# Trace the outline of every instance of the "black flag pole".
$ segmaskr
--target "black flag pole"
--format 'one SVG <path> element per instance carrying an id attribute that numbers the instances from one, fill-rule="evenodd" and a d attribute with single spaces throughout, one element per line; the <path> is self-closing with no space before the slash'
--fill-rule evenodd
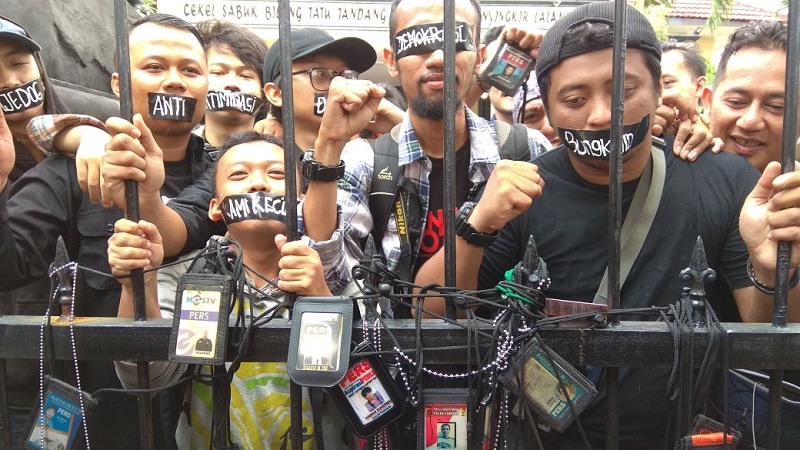
<path id="1" fill-rule="evenodd" d="M 120 112 L 121 118 L 132 122 L 133 112 L 127 20 L 127 0 L 115 0 L 114 5 L 116 53 L 118 65 Z M 141 392 L 138 396 L 138 402 L 140 433 L 140 445 L 142 449 L 153 450 L 153 426 L 150 394 Z M 134 309 L 134 320 L 139 321 L 146 321 L 146 313 L 143 272 L 139 268 L 131 273 Z M 140 219 L 140 214 L 138 196 L 138 183 L 128 179 L 125 183 L 127 210 L 127 218 L 137 223 Z M 137 378 L 139 387 L 145 389 L 149 388 L 149 362 L 140 360 L 137 364 Z"/>

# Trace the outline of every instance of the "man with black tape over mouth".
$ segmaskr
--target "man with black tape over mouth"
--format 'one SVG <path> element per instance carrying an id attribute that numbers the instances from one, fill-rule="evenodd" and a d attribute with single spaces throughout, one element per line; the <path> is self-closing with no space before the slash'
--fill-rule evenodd
<path id="1" fill-rule="evenodd" d="M 622 247 L 622 267 L 631 267 L 621 280 L 620 308 L 665 307 L 679 298 L 685 283 L 678 275 L 689 265 L 699 235 L 703 240 L 707 265 L 716 272 L 716 278 L 705 282 L 706 299 L 722 321 L 769 322 L 772 318 L 778 240 L 786 240 L 792 243 L 788 321 L 800 321 L 800 276 L 796 267 L 800 264 L 800 234 L 795 226 L 800 171 L 779 176 L 779 166 L 771 166 L 761 175 L 741 157 L 703 152 L 693 163 L 679 158 L 665 142 L 651 136 L 649 129 L 661 100 L 661 46 L 647 18 L 627 4 L 627 46 L 624 74 L 624 144 L 620 149 L 623 167 L 621 198 L 624 228 L 631 227 L 630 245 Z M 499 195 L 500 201 L 479 204 L 464 220 L 482 233 L 499 233 L 493 244 L 485 249 L 456 238 L 456 281 L 463 289 L 491 289 L 504 279 L 505 272 L 521 262 L 530 235 L 535 238 L 539 256 L 546 262 L 552 284 L 544 292 L 547 297 L 605 305 L 607 290 L 601 287 L 608 263 L 609 158 L 611 125 L 613 45 L 615 5 L 611 2 L 594 2 L 578 7 L 558 20 L 544 36 L 537 60 L 536 75 L 550 123 L 558 132 L 563 145 L 536 159 L 545 186 L 521 173 L 497 169 L 492 173 L 483 196 Z M 668 369 L 626 368 L 620 369 L 619 448 L 659 448 L 680 438 L 673 426 L 670 430 L 670 405 L 667 399 Z M 582 430 L 574 423 L 562 433 L 539 431 L 546 449 L 602 448 L 606 439 L 606 370 L 597 366 L 586 371 L 600 393 L 579 416 Z M 441 252 L 420 270 L 415 282 L 422 285 L 444 282 L 444 261 Z M 653 315 L 626 314 L 623 320 L 655 320 Z M 424 306 L 442 313 L 445 305 L 426 302 Z"/>
<path id="2" fill-rule="evenodd" d="M 244 263 L 254 271 L 246 268 L 245 297 L 233 301 L 244 301 L 246 312 L 251 306 L 256 317 L 281 302 L 287 292 L 310 296 L 330 296 L 318 254 L 307 245 L 307 239 L 287 243 L 286 236 L 284 160 L 284 153 L 281 141 L 273 136 L 250 131 L 234 135 L 220 148 L 214 176 L 214 195 L 206 211 L 211 220 L 226 222 L 228 229 L 227 238 L 235 239 L 241 246 Z M 281 448 L 290 425 L 289 380 L 284 363 L 242 363 L 231 380 L 231 398 L 240 400 L 231 403 L 230 440 L 241 448 Z M 163 257 L 162 238 L 154 224 L 144 221 L 137 223 L 122 219 L 115 224 L 115 233 L 109 241 L 109 262 L 115 275 L 126 275 L 136 268 L 157 268 Z M 211 405 L 211 392 L 203 383 L 192 383 L 191 425 L 182 418 L 175 436 L 180 448 L 208 448 L 211 439 L 212 412 L 206 405 Z M 171 318 L 175 309 L 175 289 L 164 291 L 153 275 L 146 280 L 147 317 Z M 184 376 L 187 365 L 165 362 L 151 363 L 150 378 L 159 380 L 152 388 L 165 385 Z M 321 423 L 326 448 L 341 449 L 340 424 L 333 426 L 340 415 L 323 413 Z M 123 289 L 118 313 L 120 317 L 134 317 L 130 279 L 122 278 Z M 137 387 L 136 365 L 125 361 L 116 363 L 119 376 L 126 387 Z M 316 432 L 310 411 L 307 390 L 304 390 L 303 436 L 311 438 Z M 313 448 L 313 439 L 304 443 L 303 448 Z M 273 281 L 267 283 L 261 276 Z M 278 315 L 285 317 L 287 310 Z"/>
<path id="3" fill-rule="evenodd" d="M 192 25 L 173 16 L 154 14 L 136 21 L 129 30 L 133 108 L 135 113 L 133 124 L 118 118 L 109 118 L 107 130 L 115 136 L 109 141 L 105 131 L 98 129 L 110 149 L 128 156 L 150 154 L 149 164 L 122 168 L 139 174 L 161 174 L 161 179 L 142 184 L 142 189 L 163 206 L 165 201 L 176 197 L 195 181 L 208 174 L 212 161 L 203 148 L 203 140 L 190 132 L 204 114 L 207 89 L 205 47 L 203 39 Z M 15 161 L 13 154 L 6 156 L 4 151 L 0 174 L 0 251 L 4 256 L 0 261 L 0 289 L 11 289 L 47 275 L 48 266 L 54 257 L 57 237 L 64 237 L 70 257 L 79 264 L 104 273 L 110 273 L 106 255 L 108 238 L 112 235 L 114 222 L 125 215 L 119 207 L 105 208 L 93 203 L 79 186 L 75 160 L 62 155 L 56 155 L 46 159 L 9 187 L 7 163 Z M 103 396 L 88 420 L 89 442 L 96 448 L 122 448 L 139 447 L 138 417 L 135 397 L 112 393 Z M 116 316 L 120 287 L 114 279 L 79 269 L 77 274 L 75 312 L 77 316 Z M 100 388 L 120 387 L 112 363 L 87 361 L 80 364 L 80 375 L 83 389 L 90 392 Z M 167 448 L 162 427 L 169 429 L 169 421 L 155 420 L 156 448 Z M 64 117 L 74 123 L 91 122 L 106 127 L 87 116 L 41 116 L 52 122 Z M 180 217 L 192 208 L 180 208 L 174 212 Z M 115 73 L 111 87 L 118 91 L 118 79 Z"/>
<path id="4" fill-rule="evenodd" d="M 209 89 L 207 97 L 204 125 L 194 131 L 203 136 L 209 147 L 220 147 L 232 134 L 252 130 L 256 121 L 266 116 L 268 107 L 265 103 L 262 89 L 263 85 L 261 74 L 264 58 L 268 49 L 261 38 L 245 28 L 229 22 L 213 19 L 196 24 L 198 29 L 207 42 L 208 76 Z"/>

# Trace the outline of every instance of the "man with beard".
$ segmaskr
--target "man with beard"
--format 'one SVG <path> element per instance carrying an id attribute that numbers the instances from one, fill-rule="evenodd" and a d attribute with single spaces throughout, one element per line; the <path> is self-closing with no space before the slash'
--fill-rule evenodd
<path id="1" fill-rule="evenodd" d="M 141 147 L 142 143 L 159 149 L 160 158 L 157 162 L 167 174 L 154 188 L 159 202 L 174 197 L 211 167 L 211 160 L 203 150 L 202 139 L 191 134 L 191 129 L 202 119 L 207 91 L 206 62 L 203 39 L 192 25 L 173 16 L 155 14 L 143 18 L 132 25 L 129 31 L 133 110 L 136 114 L 133 120 L 139 139 L 123 134 L 115 135 L 109 143 L 109 148 Z M 112 235 L 114 223 L 124 215 L 119 208 L 106 208 L 93 204 L 79 186 L 74 159 L 59 155 L 48 158 L 30 170 L 11 186 L 7 186 L 9 173 L 15 161 L 13 150 L 0 145 L 0 251 L 4 257 L 0 259 L 0 289 L 11 289 L 46 275 L 55 254 L 57 238 L 63 236 L 71 259 L 81 265 L 107 274 L 110 270 L 106 259 L 107 239 Z M 138 419 L 135 397 L 116 393 L 102 395 L 88 422 L 90 444 L 97 448 L 127 448 L 139 446 Z M 80 269 L 76 277 L 74 313 L 78 316 L 116 316 L 119 299 L 119 284 L 112 278 Z M 105 362 L 87 362 L 80 365 L 81 388 L 90 392 L 100 388 L 119 387 L 112 364 Z M 132 125 L 118 118 L 111 118 L 108 123 L 110 132 L 129 131 Z M 159 449 L 167 445 L 161 438 L 161 421 L 156 421 L 156 444 Z M 114 73 L 111 82 L 113 91 L 119 94 L 119 77 Z M 187 214 L 186 208 L 176 211 L 179 216 Z"/>
<path id="2" fill-rule="evenodd" d="M 408 233 L 399 236 L 395 213 L 390 213 L 387 223 L 375 223 L 370 210 L 370 194 L 374 193 L 373 176 L 392 178 L 388 167 L 374 167 L 373 151 L 366 142 L 359 140 L 348 142 L 373 117 L 382 93 L 367 81 L 334 79 L 329 92 L 327 106 L 313 152 L 301 164 L 333 172 L 336 165 L 343 160 L 344 170 L 337 188 L 336 177 L 307 177 L 309 183 L 308 194 L 303 207 L 305 234 L 315 241 L 329 240 L 334 233 L 343 233 L 350 267 L 362 257 L 361 242 L 374 228 L 383 236 L 378 244 L 386 255 L 389 268 L 406 272 L 400 276 L 407 279 L 444 243 L 443 208 L 444 68 L 443 41 L 439 39 L 416 39 L 417 36 L 442 36 L 443 5 L 422 0 L 395 0 L 391 5 L 390 22 L 391 47 L 384 50 L 384 57 L 391 75 L 399 78 L 409 106 L 408 114 L 402 123 L 376 141 L 376 149 L 392 139 L 399 162 L 399 171 L 409 189 L 415 190 L 419 201 L 419 220 Z M 457 24 L 456 62 L 457 104 L 455 129 L 456 164 L 456 198 L 458 206 L 472 197 L 474 187 L 483 183 L 501 159 L 496 126 L 476 115 L 463 104 L 483 59 L 478 47 L 481 13 L 477 0 L 458 0 L 455 11 Z M 550 147 L 542 136 L 540 141 L 521 131 L 522 137 L 515 142 L 528 157 L 535 157 Z M 534 48 L 530 40 L 537 38 L 515 29 L 506 33 L 506 38 L 520 43 L 523 48 Z M 337 230 L 337 203 L 341 209 L 342 230 Z M 324 262 L 327 251 L 317 246 Z M 510 139 L 517 134 L 511 129 Z"/>
<path id="3" fill-rule="evenodd" d="M 228 229 L 227 236 L 241 244 L 243 262 L 246 267 L 242 298 L 235 298 L 256 317 L 283 302 L 287 292 L 307 296 L 330 296 L 318 254 L 301 241 L 287 242 L 285 216 L 277 213 L 268 218 L 230 212 L 226 205 L 239 200 L 256 200 L 263 203 L 282 203 L 285 188 L 284 153 L 280 140 L 272 136 L 249 131 L 233 135 L 220 149 L 214 176 L 215 189 L 207 213 L 211 220 L 226 222 Z M 229 434 L 231 445 L 251 449 L 281 449 L 290 426 L 289 381 L 284 362 L 241 363 L 232 378 L 231 385 L 230 423 Z M 115 225 L 115 233 L 109 241 L 108 259 L 114 275 L 123 276 L 138 268 L 147 269 L 160 267 L 164 254 L 162 238 L 155 225 L 145 221 L 136 223 L 121 218 Z M 211 391 L 203 382 L 192 382 L 190 412 L 180 420 L 176 435 L 179 448 L 209 448 L 212 426 Z M 171 318 L 175 308 L 175 291 L 158 293 L 155 272 L 146 277 L 146 301 L 148 318 Z M 156 380 L 152 388 L 166 385 L 184 376 L 187 365 L 168 362 L 155 362 L 150 365 L 150 378 Z M 339 414 L 323 414 L 321 420 L 326 448 L 340 448 L 341 436 L 334 424 Z M 119 278 L 123 285 L 118 317 L 133 318 L 132 288 L 129 278 Z M 117 371 L 125 387 L 137 387 L 136 364 L 117 361 Z M 309 437 L 315 434 L 308 396 L 303 392 L 303 435 Z M 303 442 L 303 449 L 315 448 L 313 438 Z M 209 366 L 202 366 L 201 374 L 210 375 Z M 286 318 L 288 312 L 285 308 L 278 315 Z"/>
<path id="4" fill-rule="evenodd" d="M 621 201 L 625 221 L 648 222 L 639 216 L 650 216 L 652 224 L 635 225 L 645 238 L 620 289 L 622 308 L 665 307 L 680 296 L 684 283 L 677 275 L 689 265 L 698 235 L 703 240 L 708 266 L 716 272 L 716 280 L 705 282 L 706 297 L 718 316 L 729 321 L 740 317 L 743 322 L 769 322 L 772 315 L 778 240 L 792 242 L 788 321 L 800 321 L 798 270 L 797 190 L 800 172 L 780 175 L 780 166 L 774 163 L 761 175 L 742 159 L 728 154 L 703 153 L 693 162 L 682 160 L 648 132 L 660 101 L 660 45 L 646 17 L 628 5 L 625 73 L 624 132 L 628 139 L 621 150 L 623 163 Z M 612 94 L 612 56 L 614 3 L 593 2 L 577 8 L 557 21 L 544 37 L 538 57 L 536 73 L 547 112 L 564 145 L 537 159 L 539 173 L 533 176 L 499 167 L 490 178 L 484 194 L 500 200 L 480 203 L 460 218 L 482 233 L 500 233 L 493 244 L 485 249 L 456 238 L 456 281 L 462 289 L 493 289 L 522 258 L 530 235 L 535 237 L 539 256 L 546 262 L 552 282 L 545 292 L 546 297 L 601 303 L 606 292 L 599 289 L 608 261 L 609 162 Z M 670 411 L 666 393 L 669 370 L 653 368 L 625 368 L 620 371 L 619 428 L 620 448 L 658 448 L 665 443 Z M 604 443 L 606 400 L 604 369 L 588 371 L 600 393 L 580 416 L 582 430 L 575 423 L 563 433 L 540 433 L 546 449 L 600 448 Z M 441 251 L 421 269 L 415 281 L 420 284 L 442 283 L 445 262 Z M 657 199 L 653 206 L 636 208 L 634 198 L 643 192 Z M 442 300 L 425 300 L 425 309 L 443 311 Z M 627 315 L 632 320 L 655 320 L 653 315 Z"/>

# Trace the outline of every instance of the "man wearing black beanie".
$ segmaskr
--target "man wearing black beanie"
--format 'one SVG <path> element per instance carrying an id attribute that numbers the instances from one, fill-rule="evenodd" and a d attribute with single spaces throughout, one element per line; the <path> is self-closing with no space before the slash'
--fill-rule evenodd
<path id="1" fill-rule="evenodd" d="M 623 162 L 622 211 L 626 226 L 631 219 L 635 230 L 644 232 L 640 248 L 629 260 L 631 267 L 621 286 L 621 308 L 637 308 L 668 305 L 679 298 L 684 282 L 677 276 L 689 263 L 697 237 L 703 238 L 708 265 L 717 273 L 716 279 L 705 283 L 708 300 L 719 316 L 726 321 L 768 322 L 771 318 L 772 300 L 778 238 L 798 243 L 798 233 L 788 225 L 798 208 L 786 199 L 796 192 L 773 195 L 797 185 L 798 174 L 780 175 L 777 166 L 761 175 L 740 158 L 702 153 L 693 164 L 680 159 L 648 131 L 660 101 L 660 46 L 653 29 L 641 13 L 628 6 L 626 27 L 616 27 L 613 2 L 593 2 L 577 8 L 557 21 L 543 39 L 535 70 L 550 122 L 558 132 L 564 145 L 536 159 L 541 178 L 547 183 L 539 196 L 533 186 L 541 183 L 507 171 L 494 171 L 483 195 L 501 192 L 505 201 L 478 204 L 467 221 L 483 233 L 500 232 L 493 246 L 483 249 L 457 238 L 457 277 L 459 288 L 484 289 L 493 287 L 522 259 L 528 237 L 533 234 L 540 255 L 547 263 L 552 283 L 545 293 L 547 297 L 602 303 L 607 292 L 599 287 L 608 263 L 609 152 L 620 151 Z M 659 448 L 676 437 L 670 430 L 671 410 L 666 394 L 668 369 L 621 368 L 620 372 L 620 449 Z M 610 147 L 612 92 L 613 32 L 627 31 L 622 149 Z M 604 447 L 606 414 L 605 369 L 599 368 L 587 371 L 600 392 L 579 418 L 592 449 Z M 575 423 L 562 434 L 541 432 L 546 449 L 587 449 Z M 438 258 L 420 269 L 416 284 L 442 283 L 444 262 Z M 790 270 L 790 321 L 800 320 L 796 269 Z M 640 208 L 633 205 L 638 189 L 648 198 Z M 626 315 L 626 320 L 652 320 L 654 316 Z M 800 256 L 795 248 L 791 264 L 800 265 Z"/>

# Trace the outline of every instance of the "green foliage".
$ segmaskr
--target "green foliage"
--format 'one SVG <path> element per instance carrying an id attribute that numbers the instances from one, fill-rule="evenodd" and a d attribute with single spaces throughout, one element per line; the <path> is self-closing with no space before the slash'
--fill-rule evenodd
<path id="1" fill-rule="evenodd" d="M 636 0 L 634 6 L 637 10 L 641 11 L 652 25 L 659 40 L 663 41 L 669 38 L 669 27 L 668 18 L 671 8 L 669 2 L 656 0 Z"/>
<path id="2" fill-rule="evenodd" d="M 144 0 L 144 2 L 153 12 L 157 11 L 157 4 L 158 0 Z"/>
<path id="3" fill-rule="evenodd" d="M 729 17 L 733 8 L 734 0 L 711 0 L 711 11 L 707 23 L 709 30 L 713 33 L 721 23 Z M 659 30 L 651 17 L 646 11 L 652 9 L 663 7 L 668 9 L 664 10 L 668 13 L 672 6 L 673 0 L 636 0 L 636 8 L 644 12 L 646 16 L 650 19 L 658 34 Z M 658 38 L 662 38 L 660 34 Z M 788 0 L 784 0 L 786 3 Z"/>

